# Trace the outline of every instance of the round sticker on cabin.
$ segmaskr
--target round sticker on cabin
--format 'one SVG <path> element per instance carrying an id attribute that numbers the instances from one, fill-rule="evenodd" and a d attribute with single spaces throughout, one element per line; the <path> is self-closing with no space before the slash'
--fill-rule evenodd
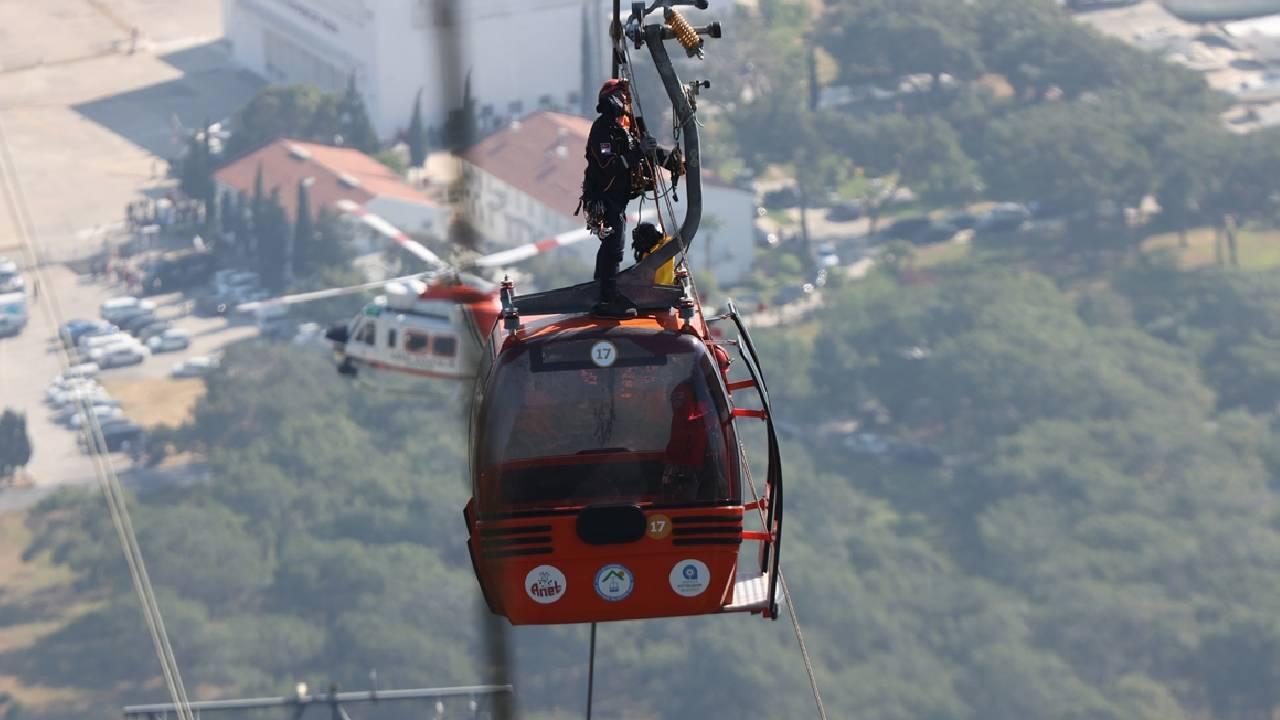
<path id="1" fill-rule="evenodd" d="M 631 571 L 619 564 L 609 564 L 600 569 L 597 573 L 594 582 L 597 593 L 604 599 L 612 602 L 621 601 L 630 595 L 634 586 L 634 579 Z"/>
<path id="2" fill-rule="evenodd" d="M 684 597 L 696 597 L 706 591 L 710 583 L 710 573 L 706 564 L 696 559 L 687 559 L 676 563 L 669 576 L 669 582 L 672 589 L 675 593 Z"/>
<path id="3" fill-rule="evenodd" d="M 532 570 L 526 575 L 525 586 L 526 592 L 531 599 L 540 604 L 550 604 L 556 602 L 565 594 L 567 587 L 566 579 L 563 573 L 554 566 L 546 565 L 540 565 Z"/>
<path id="4" fill-rule="evenodd" d="M 597 366 L 603 368 L 611 367 L 617 361 L 617 350 L 615 346 L 611 341 L 605 340 L 600 340 L 592 345 L 590 352 L 592 362 Z"/>

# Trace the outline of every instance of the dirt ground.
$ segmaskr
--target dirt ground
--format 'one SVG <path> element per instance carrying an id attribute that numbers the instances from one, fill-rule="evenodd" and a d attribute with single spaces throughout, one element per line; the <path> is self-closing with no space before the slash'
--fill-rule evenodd
<path id="1" fill-rule="evenodd" d="M 196 404 L 204 392 L 203 379 L 111 379 L 104 379 L 103 385 L 112 397 L 119 400 L 125 416 L 147 428 L 159 425 L 177 426 L 188 420 Z"/>

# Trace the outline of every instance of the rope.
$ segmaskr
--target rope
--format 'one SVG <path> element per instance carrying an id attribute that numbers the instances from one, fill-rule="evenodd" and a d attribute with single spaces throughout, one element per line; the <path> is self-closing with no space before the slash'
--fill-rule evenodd
<path id="1" fill-rule="evenodd" d="M 658 171 L 658 165 L 656 161 L 656 154 L 646 154 L 645 161 L 650 166 L 655 182 L 654 198 L 655 206 L 658 211 L 658 219 L 664 236 L 669 235 L 662 211 L 664 204 L 674 226 L 676 220 L 675 211 L 670 199 L 665 180 Z M 638 87 L 632 68 L 632 63 L 629 50 L 625 39 L 621 39 L 615 44 L 622 50 L 625 61 L 620 69 L 624 72 L 631 89 L 631 95 L 635 108 L 639 115 L 643 116 L 644 112 Z M 681 247 L 682 255 L 687 253 L 687 245 L 682 237 L 676 237 Z"/>
<path id="2" fill-rule="evenodd" d="M 790 592 L 781 568 L 776 568 L 777 573 L 794 634 L 798 643 L 819 719 L 827 720 L 827 714 L 817 681 L 813 664 L 804 639 L 801 627 Z M 745 449 L 740 442 L 739 447 L 747 482 L 757 506 L 757 510 L 762 524 L 768 530 L 765 511 L 748 465 Z"/>
<path id="3" fill-rule="evenodd" d="M 590 638 L 589 661 L 587 692 L 586 715 L 586 720 L 591 720 L 592 716 L 594 680 L 594 662 L 596 651 L 597 623 L 592 622 L 590 630 Z"/>
<path id="4" fill-rule="evenodd" d="M 143 613 L 168 691 L 180 720 L 195 720 L 145 565 L 128 510 L 123 490 L 106 451 L 106 443 L 99 423 L 86 397 L 82 395 L 76 399 L 85 418 L 84 429 L 97 479 L 104 494 L 135 590 L 143 607 Z M 4 189 L 5 200 L 23 243 L 29 272 L 34 276 L 35 286 L 44 286 L 43 301 L 40 305 L 46 318 L 58 329 L 63 326 L 63 315 L 53 285 L 44 278 L 36 247 L 37 233 L 0 118 L 0 190 Z M 70 351 L 59 341 L 59 362 L 64 371 L 72 365 Z"/>

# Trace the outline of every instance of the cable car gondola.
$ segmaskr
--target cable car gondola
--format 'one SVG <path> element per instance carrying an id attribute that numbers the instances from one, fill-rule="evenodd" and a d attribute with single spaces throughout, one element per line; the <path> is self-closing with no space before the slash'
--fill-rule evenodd
<path id="1" fill-rule="evenodd" d="M 472 406 L 471 441 L 472 498 L 464 510 L 473 566 L 490 609 L 515 624 L 581 623 L 733 612 L 777 618 L 782 508 L 781 464 L 766 389 L 751 342 L 732 305 L 722 319 L 737 323 L 739 352 L 749 377 L 730 381 L 728 352 L 711 335 L 691 279 L 682 261 L 673 286 L 657 283 L 657 270 L 685 252 L 699 225 L 701 206 L 698 136 L 691 103 L 699 83 L 682 86 L 662 43 L 675 38 L 692 54 L 701 49 L 700 35 L 720 36 L 718 24 L 694 29 L 665 2 L 634 6 L 625 37 L 648 47 L 681 124 L 685 155 L 687 210 L 674 239 L 617 277 L 617 290 L 635 309 L 634 317 L 601 317 L 591 312 L 600 290 L 596 281 L 518 298 L 509 282 L 501 290 L 502 315 L 481 354 Z M 767 430 L 769 463 L 760 497 L 739 443 L 739 419 L 762 420 Z M 755 391 L 760 408 L 739 407 L 733 393 Z M 667 23 L 642 25 L 645 15 L 661 6 Z M 743 542 L 759 542 L 756 558 L 739 561 Z M 748 529 L 758 514 L 760 529 Z"/>

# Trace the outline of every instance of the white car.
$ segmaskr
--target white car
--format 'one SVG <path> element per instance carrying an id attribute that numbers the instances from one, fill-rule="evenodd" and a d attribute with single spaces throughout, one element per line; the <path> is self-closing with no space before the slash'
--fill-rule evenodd
<path id="1" fill-rule="evenodd" d="M 16 263 L 8 260 L 4 258 L 0 258 L 0 294 L 24 292 L 25 283 Z"/>
<path id="2" fill-rule="evenodd" d="M 258 287 L 261 281 L 258 273 L 247 271 L 232 271 L 224 270 L 215 273 L 214 284 L 217 294 L 226 295 L 238 292 L 244 292 Z"/>
<path id="3" fill-rule="evenodd" d="M 148 338 L 146 344 L 152 353 L 159 353 L 176 351 L 188 348 L 191 343 L 191 332 L 182 329 L 172 328 L 166 330 L 160 334 Z"/>
<path id="4" fill-rule="evenodd" d="M 100 369 L 95 363 L 82 363 L 71 367 L 67 371 L 55 378 L 55 383 L 70 379 L 92 379 L 98 376 Z"/>
<path id="5" fill-rule="evenodd" d="M 104 369 L 141 364 L 151 353 L 149 349 L 135 341 L 131 343 L 124 342 L 95 350 L 90 352 L 90 358 Z"/>
<path id="6" fill-rule="evenodd" d="M 74 391 L 65 391 L 56 395 L 50 399 L 49 404 L 58 411 L 69 405 L 81 404 L 86 402 L 90 404 L 104 404 L 109 403 L 113 400 L 103 388 Z"/>
<path id="7" fill-rule="evenodd" d="M 45 399 L 48 404 L 59 404 L 68 398 L 74 398 L 76 394 L 89 394 L 103 390 L 97 381 L 92 379 L 72 379 L 70 380 L 56 381 L 47 388 Z"/>
<path id="8" fill-rule="evenodd" d="M 181 363 L 175 364 L 172 368 L 171 375 L 175 378 L 191 378 L 202 377 L 217 369 L 219 364 L 217 359 L 204 356 L 191 358 Z"/>
<path id="9" fill-rule="evenodd" d="M 123 417 L 123 412 L 119 407 L 115 407 L 104 405 L 92 405 L 91 410 L 92 416 L 96 422 L 101 423 L 107 420 Z M 74 430 L 78 430 L 84 426 L 86 417 L 85 412 L 77 412 L 72 415 L 68 421 L 68 427 Z"/>
<path id="10" fill-rule="evenodd" d="M 78 344 L 78 348 L 82 354 L 87 354 L 94 350 L 128 340 L 133 340 L 132 336 L 119 331 L 116 331 L 108 334 L 104 334 L 81 338 Z"/>
<path id="11" fill-rule="evenodd" d="M 57 411 L 50 417 L 53 421 L 59 424 L 67 424 L 71 422 L 73 417 L 81 413 L 84 406 L 80 403 L 69 403 Z M 119 401 L 108 398 L 98 398 L 89 406 L 96 412 L 106 412 L 106 409 L 113 408 L 120 408 Z"/>
<path id="12" fill-rule="evenodd" d="M 125 296 L 105 301 L 100 307 L 100 315 L 104 320 L 118 325 L 122 322 L 140 314 L 155 313 L 156 307 L 155 302 L 140 299 L 130 296 Z"/>

